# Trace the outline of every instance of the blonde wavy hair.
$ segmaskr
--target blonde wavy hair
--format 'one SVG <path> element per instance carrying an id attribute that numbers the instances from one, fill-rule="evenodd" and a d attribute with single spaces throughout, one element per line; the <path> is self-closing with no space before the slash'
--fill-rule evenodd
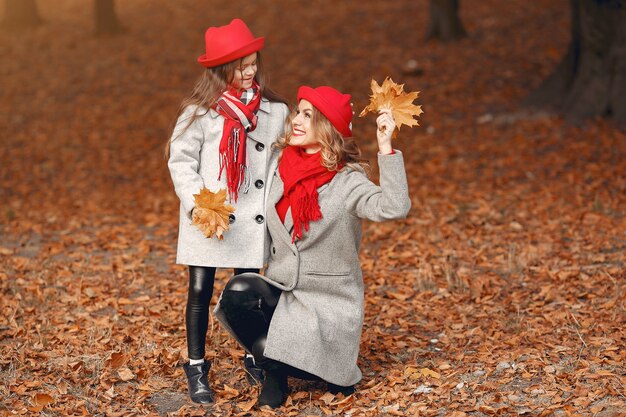
<path id="1" fill-rule="evenodd" d="M 366 169 L 368 166 L 367 162 L 361 158 L 361 152 L 354 138 L 345 138 L 317 108 L 313 107 L 311 120 L 312 132 L 318 139 L 321 146 L 321 162 L 324 167 L 331 171 L 341 171 L 347 167 L 354 168 L 360 167 Z M 296 109 L 294 109 L 286 122 L 285 135 L 277 140 L 275 147 L 279 149 L 282 156 L 282 150 L 289 146 L 293 131 L 292 122 L 297 114 Z"/>

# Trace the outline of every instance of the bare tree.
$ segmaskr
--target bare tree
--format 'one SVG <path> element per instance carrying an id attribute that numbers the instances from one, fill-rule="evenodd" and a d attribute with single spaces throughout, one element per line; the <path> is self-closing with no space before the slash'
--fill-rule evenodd
<path id="1" fill-rule="evenodd" d="M 95 17 L 96 29 L 95 31 L 97 35 L 108 35 L 117 34 L 123 32 L 123 28 L 116 14 L 114 0 L 95 0 Z"/>
<path id="2" fill-rule="evenodd" d="M 35 0 L 5 0 L 5 16 L 1 26 L 8 28 L 17 29 L 33 27 L 38 25 L 42 22 L 38 10 Z"/>
<path id="3" fill-rule="evenodd" d="M 440 39 L 446 42 L 458 40 L 468 35 L 463 26 L 458 13 L 459 7 L 459 0 L 430 0 L 430 14 L 426 37 L 428 39 Z"/>
<path id="4" fill-rule="evenodd" d="M 567 52 L 552 74 L 545 79 L 538 89 L 532 92 L 527 99 L 527 104 L 550 108 L 564 114 L 567 120 L 574 122 L 587 118 L 601 116 L 612 116 L 620 125 L 626 125 L 626 0 L 570 0 L 571 12 L 571 39 Z"/>

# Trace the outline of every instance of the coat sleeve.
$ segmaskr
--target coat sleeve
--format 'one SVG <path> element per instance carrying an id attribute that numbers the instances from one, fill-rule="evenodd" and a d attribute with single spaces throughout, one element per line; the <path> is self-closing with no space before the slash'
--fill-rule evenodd
<path id="1" fill-rule="evenodd" d="M 358 217 L 376 221 L 382 221 L 406 217 L 411 207 L 411 203 L 408 193 L 408 188 L 402 153 L 396 149 L 394 154 L 387 155 L 379 154 L 378 159 L 380 171 L 380 186 L 376 185 L 369 180 L 362 171 L 353 171 L 348 174 L 347 182 L 346 208 L 349 212 Z"/>
<path id="2" fill-rule="evenodd" d="M 170 141 L 170 156 L 168 162 L 169 171 L 174 185 L 175 191 L 181 202 L 187 216 L 191 218 L 191 212 L 195 205 L 195 203 L 193 195 L 198 193 L 204 185 L 202 177 L 199 173 L 200 159 L 200 153 L 204 140 L 204 135 L 200 119 L 197 119 L 189 126 L 189 120 L 196 111 L 202 112 L 203 110 L 194 106 L 190 106 L 186 108 L 178 119 Z"/>

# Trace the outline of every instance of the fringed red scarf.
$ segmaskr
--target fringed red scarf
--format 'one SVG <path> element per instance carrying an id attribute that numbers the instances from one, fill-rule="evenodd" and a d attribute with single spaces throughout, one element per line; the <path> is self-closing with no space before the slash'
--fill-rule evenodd
<path id="1" fill-rule="evenodd" d="M 223 132 L 219 147 L 219 181 L 224 170 L 226 171 L 228 197 L 236 202 L 242 185 L 244 186 L 244 192 L 248 191 L 250 180 L 246 160 L 246 145 L 247 133 L 255 129 L 257 124 L 257 112 L 260 105 L 261 97 L 258 84 L 255 82 L 251 88 L 240 92 L 231 87 L 220 96 L 216 103 L 215 110 L 224 117 Z"/>
<path id="2" fill-rule="evenodd" d="M 322 216 L 318 200 L 317 188 L 331 181 L 338 171 L 330 171 L 321 164 L 321 153 L 310 155 L 305 154 L 304 149 L 296 146 L 288 146 L 283 151 L 279 166 L 279 172 L 284 184 L 284 194 L 283 199 L 288 199 L 291 210 L 294 226 L 292 237 L 292 242 L 301 239 L 303 235 L 303 230 L 308 231 L 310 222 L 320 220 Z"/>

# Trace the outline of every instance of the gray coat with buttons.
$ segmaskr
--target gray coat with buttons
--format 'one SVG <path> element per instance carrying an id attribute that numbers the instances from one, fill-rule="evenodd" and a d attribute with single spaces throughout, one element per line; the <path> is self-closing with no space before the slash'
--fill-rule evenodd
<path id="1" fill-rule="evenodd" d="M 347 168 L 337 174 L 331 182 L 319 188 L 319 202 L 323 218 L 310 224 L 310 228 L 298 242 L 292 243 L 293 222 L 289 210 L 283 225 L 274 207 L 283 194 L 283 183 L 277 171 L 273 177 L 266 212 L 268 227 L 272 241 L 271 253 L 265 276 L 266 281 L 283 290 L 270 325 L 264 355 L 316 375 L 329 382 L 344 386 L 355 384 L 362 378 L 357 363 L 364 309 L 363 279 L 359 259 L 359 250 L 361 239 L 361 219 L 380 221 L 403 218 L 408 214 L 411 204 L 409 197 L 402 153 L 397 151 L 390 155 L 378 155 L 380 171 L 380 187 L 371 182 L 362 170 Z"/>
<path id="2" fill-rule="evenodd" d="M 226 174 L 219 181 L 219 145 L 222 135 L 224 118 L 215 111 L 192 106 L 187 107 L 178 119 L 171 139 L 168 165 L 176 193 L 181 201 L 180 210 L 177 263 L 187 265 L 232 268 L 261 268 L 265 263 L 269 250 L 269 241 L 264 212 L 265 202 L 269 189 L 267 185 L 268 173 L 273 173 L 276 161 L 271 161 L 271 145 L 283 133 L 288 111 L 286 104 L 271 102 L 263 98 L 258 113 L 258 123 L 256 129 L 247 135 L 247 164 L 250 174 L 250 186 L 247 193 L 240 191 L 238 202 L 229 202 L 236 208 L 229 229 L 222 240 L 208 239 L 191 223 L 191 212 L 195 205 L 193 195 L 198 193 L 203 186 L 213 191 L 226 188 Z M 195 112 L 203 115 L 187 127 L 190 118 Z"/>

